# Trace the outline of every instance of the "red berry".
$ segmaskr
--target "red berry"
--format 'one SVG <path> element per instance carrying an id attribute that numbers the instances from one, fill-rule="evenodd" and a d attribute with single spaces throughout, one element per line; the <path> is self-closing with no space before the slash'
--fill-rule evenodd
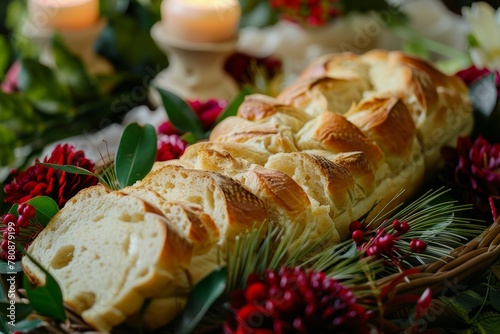
<path id="1" fill-rule="evenodd" d="M 393 229 L 396 229 L 394 230 L 399 231 L 400 221 L 398 220 L 394 220 L 392 224 Z"/>
<path id="2" fill-rule="evenodd" d="M 410 243 L 410 250 L 415 253 L 423 253 L 426 251 L 427 247 L 427 243 L 422 240 L 418 239 L 412 239 Z"/>
<path id="3" fill-rule="evenodd" d="M 268 293 L 268 289 L 266 285 L 263 283 L 259 282 L 253 284 L 249 286 L 245 292 L 245 296 L 248 303 L 253 304 L 260 304 L 267 299 Z"/>
<path id="4" fill-rule="evenodd" d="M 21 214 L 18 218 L 17 222 L 17 226 L 21 227 L 22 228 L 26 228 L 29 224 L 29 217 L 22 215 Z"/>
<path id="5" fill-rule="evenodd" d="M 402 235 L 403 234 L 407 233 L 410 229 L 410 227 L 408 223 L 406 222 L 401 222 L 399 226 L 399 228 L 398 233 L 399 231 Z"/>
<path id="6" fill-rule="evenodd" d="M 12 222 L 16 222 L 17 221 L 17 217 L 12 214 L 9 213 L 9 214 L 4 215 L 3 220 L 4 220 L 4 224 L 8 225 L 8 224 Z"/>
<path id="7" fill-rule="evenodd" d="M 379 248 L 375 245 L 373 245 L 368 248 L 366 252 L 368 256 L 375 256 L 379 255 Z"/>
<path id="8" fill-rule="evenodd" d="M 376 244 L 380 249 L 384 251 L 388 251 L 391 250 L 394 245 L 394 239 L 392 235 L 387 234 L 383 236 L 382 236 L 377 239 Z"/>
<path id="9" fill-rule="evenodd" d="M 377 228 L 376 234 L 377 236 L 384 235 L 385 233 L 385 229 L 383 228 L 379 228 L 378 230 Z"/>
<path id="10" fill-rule="evenodd" d="M 36 208 L 28 204 L 24 209 L 22 215 L 27 217 L 30 218 L 34 217 L 36 213 Z"/>
<path id="11" fill-rule="evenodd" d="M 20 215 L 22 215 L 25 209 L 28 205 L 28 203 L 23 203 L 19 205 L 17 209 L 17 213 Z"/>
<path id="12" fill-rule="evenodd" d="M 364 232 L 361 230 L 354 230 L 356 231 L 352 232 L 352 238 L 357 245 L 359 245 L 363 243 L 364 239 Z"/>
<path id="13" fill-rule="evenodd" d="M 362 230 L 362 224 L 358 221 L 354 221 L 349 225 L 349 229 L 352 234 L 353 232 L 358 230 Z"/>
<path id="14" fill-rule="evenodd" d="M 261 310 L 257 306 L 248 304 L 239 309 L 237 313 L 237 318 L 240 323 L 250 327 L 257 328 L 263 324 L 265 316 Z"/>
<path id="15" fill-rule="evenodd" d="M 0 245 L 0 247 L 3 251 L 7 253 L 8 252 L 8 248 L 9 242 L 7 240 L 3 240 Z"/>

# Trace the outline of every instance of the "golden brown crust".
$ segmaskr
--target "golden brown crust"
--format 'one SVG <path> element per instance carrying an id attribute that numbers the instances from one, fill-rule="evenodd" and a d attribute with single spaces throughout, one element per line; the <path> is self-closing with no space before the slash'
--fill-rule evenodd
<path id="1" fill-rule="evenodd" d="M 323 112 L 320 116 L 310 122 L 299 132 L 297 144 L 300 150 L 317 149 L 324 149 L 334 153 L 340 153 L 358 151 L 363 152 L 374 169 L 376 169 L 383 161 L 383 154 L 379 146 L 363 134 L 361 130 L 342 116 L 329 112 Z"/>
<path id="2" fill-rule="evenodd" d="M 219 142 L 199 142 L 189 146 L 179 160 L 188 162 L 194 166 L 199 152 L 206 149 L 211 149 L 228 153 L 237 158 L 242 158 L 252 163 L 255 163 L 260 165 L 264 165 L 271 154 L 268 152 L 254 146 L 239 143 Z"/>
<path id="3" fill-rule="evenodd" d="M 293 134 L 290 128 L 276 123 L 268 124 L 257 124 L 235 117 L 224 119 L 224 121 L 211 133 L 210 140 L 216 142 L 221 142 L 243 144 L 261 148 L 262 150 L 266 150 L 272 154 L 282 152 L 292 152 L 299 151 L 295 145 Z M 240 126 L 241 122 L 250 123 L 244 127 Z"/>
<path id="4" fill-rule="evenodd" d="M 227 204 L 229 215 L 229 225 L 238 225 L 237 230 L 241 231 L 252 228 L 255 223 L 262 222 L 267 219 L 267 211 L 263 202 L 259 198 L 248 191 L 239 183 L 232 179 L 219 173 L 207 172 L 211 174 L 210 176 L 217 184 L 219 188 L 223 191 Z"/>
<path id="5" fill-rule="evenodd" d="M 247 179 L 252 179 L 258 182 L 258 186 L 268 199 L 269 201 L 282 208 L 288 213 L 289 218 L 294 218 L 307 209 L 311 204 L 307 195 L 303 189 L 290 177 L 286 174 L 282 172 L 261 167 L 256 167 L 256 168 L 248 172 Z"/>
<path id="6" fill-rule="evenodd" d="M 388 158 L 398 158 L 409 159 L 412 152 L 416 130 L 414 122 L 405 104 L 398 97 L 387 97 L 377 98 L 376 97 L 362 101 L 357 105 L 352 107 L 348 114 L 345 115 L 347 119 L 357 126 L 375 140 Z"/>
<path id="7" fill-rule="evenodd" d="M 188 169 L 177 166 L 167 166 L 148 175 L 138 185 L 155 190 L 168 201 L 185 201 L 196 204 L 201 205 L 216 223 L 220 229 L 222 241 L 233 240 L 240 233 L 255 226 L 259 226 L 267 217 L 267 212 L 264 203 L 257 197 L 251 193 L 238 182 L 221 174 L 202 170 Z"/>
<path id="8" fill-rule="evenodd" d="M 366 78 L 367 80 L 368 65 L 363 63 L 359 55 L 347 52 L 345 53 L 330 54 L 319 58 L 311 63 L 301 74 L 298 80 L 304 80 L 314 78 L 328 77 L 330 78 L 350 80 Z"/>
<path id="9" fill-rule="evenodd" d="M 320 78 L 310 78 L 303 81 L 298 81 L 294 84 L 286 88 L 278 97 L 278 99 L 304 111 L 313 116 L 317 116 L 321 111 L 326 110 L 341 114 L 347 112 L 352 103 L 359 101 L 362 97 L 364 92 L 370 88 L 369 84 L 367 80 L 354 77 L 349 79 L 339 78 L 333 78 L 325 76 Z"/>
<path id="10" fill-rule="evenodd" d="M 274 115 L 278 113 L 294 114 L 298 113 L 297 109 L 290 105 L 285 104 L 278 100 L 264 95 L 258 94 L 253 94 L 246 97 L 244 102 L 239 107 L 237 116 L 250 121 L 258 121 Z"/>
<path id="11" fill-rule="evenodd" d="M 323 150 L 310 150 L 303 152 L 310 154 L 321 156 L 347 169 L 357 183 L 363 190 L 363 197 L 372 193 L 375 187 L 375 175 L 366 156 L 363 152 L 357 152 L 335 153 Z"/>

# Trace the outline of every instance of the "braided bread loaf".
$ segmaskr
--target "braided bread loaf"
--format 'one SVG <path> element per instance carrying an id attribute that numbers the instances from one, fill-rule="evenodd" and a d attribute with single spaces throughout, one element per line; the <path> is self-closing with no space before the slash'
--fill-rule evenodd
<path id="1" fill-rule="evenodd" d="M 381 202 L 375 209 L 381 208 L 401 190 L 405 190 L 399 201 L 412 196 L 435 171 L 441 145 L 454 143 L 459 135 L 468 133 L 472 126 L 472 113 L 466 86 L 457 78 L 445 75 L 429 64 L 401 53 L 375 50 L 364 55 L 339 54 L 322 57 L 308 67 L 299 78 L 276 98 L 256 94 L 247 97 L 235 117 L 227 118 L 212 131 L 209 141 L 191 145 L 179 160 L 158 164 L 146 178 L 134 186 L 123 190 L 122 194 L 139 198 L 157 207 L 167 224 L 188 242 L 192 250 L 187 282 L 183 271 L 168 288 L 150 289 L 145 297 L 153 297 L 144 316 L 144 323 L 151 328 L 157 328 L 174 317 L 182 307 L 187 293 L 186 285 L 194 284 L 218 265 L 217 246 L 223 246 L 241 232 L 268 222 L 277 223 L 286 230 L 294 229 L 300 233 L 312 225 L 312 231 L 306 238 L 322 238 L 327 231 L 331 236 L 328 242 L 335 243 L 347 236 L 349 223 L 367 213 L 376 202 Z M 60 275 L 60 268 L 51 268 L 52 259 L 45 259 L 42 249 L 48 235 L 59 233 L 52 228 L 33 243 L 33 256 L 50 269 L 58 280 L 65 281 L 70 274 Z M 93 317 L 85 319 L 102 330 L 108 330 L 120 321 L 96 322 L 93 305 L 86 305 Z M 119 310 L 128 317 L 134 313 L 131 308 Z M 163 259 L 152 259 L 153 266 L 160 267 Z M 75 295 L 74 291 L 65 291 L 66 284 L 62 284 L 65 296 Z M 84 216 L 92 222 L 93 212 L 84 212 Z M 31 268 L 29 261 L 24 261 L 25 268 Z M 73 281 L 69 289 L 78 289 Z M 98 294 L 94 303 L 100 305 Z M 38 281 L 34 273 L 31 281 Z M 82 274 L 81 280 L 89 279 Z M 113 265 L 112 255 L 108 260 Z M 128 290 L 120 293 L 127 296 Z"/>

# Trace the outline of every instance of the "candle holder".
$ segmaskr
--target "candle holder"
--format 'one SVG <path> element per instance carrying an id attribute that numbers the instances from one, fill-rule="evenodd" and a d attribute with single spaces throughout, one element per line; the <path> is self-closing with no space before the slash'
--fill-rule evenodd
<path id="1" fill-rule="evenodd" d="M 96 54 L 94 50 L 94 45 L 96 40 L 105 28 L 107 23 L 105 19 L 102 19 L 94 25 L 88 28 L 75 30 L 58 30 L 38 27 L 29 22 L 25 23 L 23 31 L 24 35 L 34 43 L 40 47 L 40 62 L 50 67 L 56 67 L 54 58 L 51 47 L 51 40 L 54 33 L 59 33 L 65 44 L 70 51 L 81 58 L 90 75 L 96 75 L 109 74 L 114 71 L 113 66 L 105 59 Z"/>
<path id="2" fill-rule="evenodd" d="M 196 98 L 206 100 L 212 98 L 233 99 L 238 93 L 238 86 L 234 81 L 224 70 L 224 63 L 228 56 L 236 50 L 237 38 L 226 42 L 210 43 L 199 43 L 180 40 L 169 36 L 161 22 L 157 22 L 152 28 L 151 35 L 161 50 L 167 54 L 169 59 L 169 67 L 158 74 L 153 81 L 150 96 L 151 103 L 156 107 L 162 105 L 161 99 L 155 88 L 160 88 L 171 91 L 183 98 Z"/>

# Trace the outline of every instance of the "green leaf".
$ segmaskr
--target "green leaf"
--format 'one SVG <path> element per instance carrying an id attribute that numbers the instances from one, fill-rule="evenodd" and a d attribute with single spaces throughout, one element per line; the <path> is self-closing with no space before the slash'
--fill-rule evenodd
<path id="1" fill-rule="evenodd" d="M 112 15 L 117 13 L 124 14 L 128 7 L 129 7 L 130 1 L 131 0 L 108 0 L 104 1 L 100 1 L 100 12 L 102 16 L 108 17 Z"/>
<path id="2" fill-rule="evenodd" d="M 500 265 L 495 265 L 491 267 L 491 270 L 492 272 L 499 281 L 500 279 Z"/>
<path id="3" fill-rule="evenodd" d="M 500 287 L 496 286 L 497 287 L 492 287 L 489 293 L 488 297 L 492 307 L 493 307 L 498 311 L 500 312 Z"/>
<path id="4" fill-rule="evenodd" d="M 224 293 L 227 285 L 227 268 L 223 267 L 213 272 L 198 283 L 191 291 L 186 307 L 182 313 L 177 317 L 169 328 L 173 332 L 179 334 L 190 334 L 196 327 L 216 300 Z"/>
<path id="5" fill-rule="evenodd" d="M 45 196 L 40 196 L 32 199 L 27 202 L 36 209 L 36 213 L 35 213 L 37 221 L 44 227 L 49 223 L 53 216 L 59 212 L 59 208 L 56 202 L 52 198 Z"/>
<path id="6" fill-rule="evenodd" d="M 169 119 L 173 126 L 180 131 L 185 132 L 191 132 L 196 136 L 198 140 L 205 138 L 205 136 L 201 122 L 199 118 L 186 101 L 169 91 L 159 88 L 157 88 L 162 100 Z"/>
<path id="7" fill-rule="evenodd" d="M 14 151 L 17 145 L 17 139 L 15 133 L 8 128 L 0 124 L 0 166 L 8 166 L 14 163 L 16 159 L 15 156 Z"/>
<path id="8" fill-rule="evenodd" d="M 217 124 L 224 120 L 225 118 L 238 115 L 237 114 L 238 110 L 240 106 L 244 101 L 246 96 L 250 95 L 251 93 L 250 89 L 246 87 L 244 87 L 240 92 L 231 102 L 225 110 L 220 114 L 216 120 L 215 124 Z"/>
<path id="9" fill-rule="evenodd" d="M 462 292 L 455 297 L 455 302 L 460 304 L 467 313 L 471 312 L 473 309 L 483 304 L 483 298 L 476 292 L 472 290 L 467 290 Z"/>
<path id="10" fill-rule="evenodd" d="M 8 322 L 9 320 L 3 316 L 0 316 L 0 333 L 4 333 L 9 334 L 13 333 L 14 331 L 11 326 L 8 325 Z"/>
<path id="11" fill-rule="evenodd" d="M 168 60 L 164 53 L 161 51 L 153 40 L 150 33 L 151 25 L 159 20 L 155 15 L 135 2 L 131 2 L 127 10 L 127 15 L 115 15 L 108 17 L 108 24 L 105 30 L 97 39 L 95 47 L 98 53 L 108 59 L 114 66 L 117 71 L 132 73 L 139 77 L 138 83 L 138 87 L 143 88 L 147 91 L 148 87 L 143 85 L 149 83 L 160 71 L 168 66 Z M 140 103 L 141 101 L 134 100 L 134 102 Z"/>
<path id="12" fill-rule="evenodd" d="M 16 322 L 16 330 L 21 332 L 22 333 L 32 333 L 36 328 L 40 327 L 43 323 L 41 320 L 35 319 L 33 320 L 23 320 L 19 322 Z"/>
<path id="13" fill-rule="evenodd" d="M 89 75 L 83 62 L 79 57 L 71 52 L 67 47 L 59 34 L 54 34 L 52 40 L 52 49 L 56 66 L 55 70 L 61 81 L 69 85 L 75 94 L 85 96 L 89 96 L 96 95 L 97 91 L 96 86 Z"/>
<path id="14" fill-rule="evenodd" d="M 1 261 L 0 264 L 0 274 L 8 274 L 17 273 L 23 271 L 21 263 L 21 261 L 14 262 L 14 267 L 11 267 L 11 263 L 3 261 Z"/>
<path id="15" fill-rule="evenodd" d="M 0 81 L 4 76 L 4 75 L 8 68 L 10 63 L 11 53 L 11 48 L 10 44 L 8 40 L 5 36 L 1 35 L 0 36 Z"/>
<path id="16" fill-rule="evenodd" d="M 477 324 L 478 323 L 484 332 L 488 334 L 494 334 L 498 333 L 500 326 L 500 314 L 491 312 L 481 314 L 475 319 Z"/>
<path id="17" fill-rule="evenodd" d="M 67 89 L 58 79 L 50 68 L 32 59 L 21 59 L 21 70 L 19 76 L 19 85 L 20 89 L 36 107 L 42 112 L 49 115 L 72 115 L 74 112 L 71 98 Z"/>
<path id="18" fill-rule="evenodd" d="M 33 258 L 20 247 L 17 248 L 34 263 L 45 275 L 45 285 L 43 286 L 33 287 L 26 275 L 23 275 L 23 283 L 28 299 L 33 307 L 39 315 L 50 317 L 57 321 L 61 321 L 62 322 L 66 320 L 66 314 L 63 302 L 63 297 L 62 292 L 57 282 L 48 271 L 44 268 Z"/>
<path id="19" fill-rule="evenodd" d="M 6 316 L 10 314 L 9 306 L 10 308 L 12 304 L 15 308 L 15 316 L 16 322 L 24 319 L 30 315 L 34 310 L 32 306 L 29 304 L 22 303 L 18 301 L 16 301 L 14 305 L 9 302 L 11 301 L 0 301 L 0 313 L 2 316 Z"/>
<path id="20" fill-rule="evenodd" d="M 31 135 L 37 132 L 40 128 L 40 117 L 35 111 L 29 99 L 25 96 L 23 94 L 17 93 L 8 94 L 0 91 L 0 124 L 6 127 L 11 131 L 22 137 Z"/>
<path id="21" fill-rule="evenodd" d="M 453 312 L 459 318 L 467 322 L 467 323 L 471 322 L 467 311 L 458 303 L 451 298 L 444 296 L 443 296 L 439 298 L 447 308 Z"/>
<path id="22" fill-rule="evenodd" d="M 129 186 L 140 180 L 149 173 L 155 161 L 157 152 L 157 138 L 155 128 L 148 124 L 143 127 L 135 123 L 131 123 L 123 132 L 117 152 L 115 162 L 115 168 L 117 180 L 119 184 L 122 188 Z"/>
<path id="23" fill-rule="evenodd" d="M 46 163 L 39 162 L 38 164 L 55 169 L 61 171 L 63 171 L 74 174 L 90 176 L 97 176 L 96 174 L 89 171 L 83 168 L 71 165 L 60 165 L 56 164 Z"/>

